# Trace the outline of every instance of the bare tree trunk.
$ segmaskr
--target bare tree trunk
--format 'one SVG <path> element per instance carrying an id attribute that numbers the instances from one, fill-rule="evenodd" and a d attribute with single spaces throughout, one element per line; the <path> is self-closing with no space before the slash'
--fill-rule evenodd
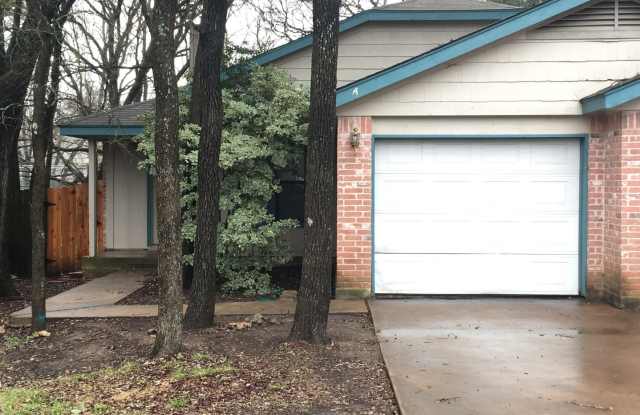
<path id="1" fill-rule="evenodd" d="M 178 135 L 179 107 L 177 81 L 174 60 L 176 49 L 174 34 L 178 7 L 177 0 L 165 0 L 156 2 L 153 10 L 148 11 L 144 0 L 142 3 L 146 21 L 155 46 L 152 66 L 156 96 L 155 121 L 156 184 L 157 196 L 159 250 L 158 271 L 160 279 L 160 294 L 158 324 L 158 331 L 153 351 L 153 355 L 171 355 L 180 351 L 182 340 L 182 259 L 181 214 L 180 199 Z"/>
<path id="2" fill-rule="evenodd" d="M 32 330 L 44 330 L 46 326 L 46 310 L 45 305 L 46 291 L 46 231 L 44 217 L 46 210 L 48 179 L 49 175 L 46 169 L 46 160 L 49 141 L 46 132 L 46 93 L 49 76 L 53 46 L 51 35 L 42 30 L 41 35 L 42 43 L 33 81 L 34 120 L 36 124 L 36 132 L 32 137 L 33 166 L 31 178 L 31 209 L 30 213 L 32 245 L 31 260 L 32 294 Z M 42 26 L 45 30 L 44 21 Z"/>
<path id="3" fill-rule="evenodd" d="M 225 29 L 228 4 L 227 0 L 213 0 L 205 2 L 200 28 L 200 39 L 195 66 L 198 73 L 199 84 L 192 86 L 201 92 L 201 118 L 196 120 L 201 126 L 198 160 L 198 191 L 197 224 L 194 257 L 194 274 L 191 300 L 185 318 L 185 324 L 191 328 L 200 328 L 212 326 L 214 322 L 216 287 L 216 257 L 219 216 L 219 196 L 222 177 L 222 172 L 219 164 L 220 150 L 222 141 L 223 109 L 220 77 L 224 50 Z"/>
<path id="4" fill-rule="evenodd" d="M 0 189 L 5 189 L 0 191 L 0 298 L 15 295 L 15 288 L 10 275 L 11 267 L 10 262 L 8 238 L 9 238 L 9 217 L 8 213 L 17 206 L 16 201 L 19 195 L 19 176 L 17 160 L 17 141 L 20 130 L 20 125 L 15 122 L 6 122 L 0 122 Z M 11 111 L 4 112 L 4 115 L 16 119 L 22 119 L 21 103 Z"/>
<path id="5" fill-rule="evenodd" d="M 315 343 L 324 343 L 328 341 L 327 328 L 331 290 L 332 263 L 335 252 L 336 202 L 335 176 L 336 166 L 336 139 L 337 129 L 336 104 L 338 32 L 340 0 L 313 0 L 313 39 L 310 118 L 310 141 L 307 148 L 305 178 L 305 215 L 303 268 L 294 322 L 290 336 L 291 340 L 300 340 Z"/>
<path id="6" fill-rule="evenodd" d="M 51 0 L 41 4 L 39 31 L 41 46 L 33 78 L 33 115 L 36 126 L 36 131 L 32 139 L 33 163 L 31 182 L 31 225 L 32 247 L 31 263 L 32 287 L 32 330 L 44 330 L 46 326 L 46 243 L 47 231 L 46 226 L 47 192 L 50 174 L 47 161 L 53 129 L 53 121 L 56 109 L 58 87 L 60 76 L 62 26 L 71 7 L 75 0 Z M 52 58 L 55 66 L 52 70 Z"/>
<path id="7" fill-rule="evenodd" d="M 33 0 L 26 0 L 27 14 L 23 14 L 24 2 L 18 0 L 13 3 L 13 25 L 10 42 L 5 50 L 5 42 L 1 43 L 0 64 L 0 118 L 0 247 L 3 251 L 0 255 L 0 294 L 10 294 L 11 285 L 9 277 L 9 266 L 6 247 L 10 217 L 11 196 L 17 171 L 13 161 L 17 151 L 17 139 L 21 128 L 23 112 L 22 108 L 33 69 L 37 59 L 40 41 L 36 30 L 37 19 L 35 14 L 37 3 Z M 3 25 L 3 37 L 6 30 Z"/>

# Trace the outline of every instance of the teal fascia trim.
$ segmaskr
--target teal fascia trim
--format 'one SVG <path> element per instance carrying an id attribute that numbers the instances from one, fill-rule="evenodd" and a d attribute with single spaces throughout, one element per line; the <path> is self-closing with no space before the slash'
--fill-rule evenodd
<path id="1" fill-rule="evenodd" d="M 89 139 L 114 138 L 123 138 L 135 136 L 142 134 L 144 130 L 144 126 L 99 126 L 66 126 L 60 127 L 60 134 L 65 136 Z"/>
<path id="2" fill-rule="evenodd" d="M 624 83 L 598 94 L 585 98 L 581 100 L 582 110 L 584 114 L 588 114 L 601 111 L 606 111 L 640 98 L 640 79 L 636 79 L 630 82 Z"/>
<path id="3" fill-rule="evenodd" d="M 154 216 L 155 192 L 154 193 L 155 182 L 154 177 L 148 170 L 147 175 L 147 245 L 150 249 L 154 244 L 153 232 L 154 228 Z"/>
<path id="4" fill-rule="evenodd" d="M 439 11 L 428 11 L 370 10 L 362 12 L 340 22 L 339 32 L 342 33 L 369 22 L 430 22 L 479 21 L 495 21 L 504 19 L 519 13 L 522 9 L 517 8 L 513 9 L 481 10 Z M 266 52 L 252 59 L 247 63 L 251 64 L 264 65 L 301 50 L 312 45 L 312 36 L 308 35 Z"/>
<path id="5" fill-rule="evenodd" d="M 440 66 L 470 53 L 520 32 L 540 26 L 549 21 L 581 7 L 590 4 L 593 0 L 550 0 L 536 7 L 521 12 L 511 17 L 425 53 L 342 87 L 337 90 L 336 105 L 341 106 L 345 105 L 402 81 Z"/>
<path id="6" fill-rule="evenodd" d="M 522 135 L 515 134 L 495 135 L 408 135 L 372 134 L 371 165 L 372 196 L 371 227 L 372 250 L 371 255 L 371 273 L 372 294 L 375 295 L 375 176 L 375 142 L 385 140 L 465 140 L 486 140 L 490 141 L 519 139 L 544 140 L 563 140 L 574 139 L 580 141 L 580 164 L 579 215 L 579 292 L 581 296 L 587 296 L 588 265 L 587 261 L 588 243 L 588 156 L 589 134 L 544 134 Z"/>

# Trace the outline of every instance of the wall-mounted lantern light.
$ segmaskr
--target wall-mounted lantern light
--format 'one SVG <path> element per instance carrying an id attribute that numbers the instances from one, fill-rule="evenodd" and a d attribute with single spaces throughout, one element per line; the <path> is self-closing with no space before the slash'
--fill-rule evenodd
<path id="1" fill-rule="evenodd" d="M 353 148 L 355 148 L 359 147 L 360 143 L 360 138 L 361 134 L 359 129 L 356 127 L 352 129 L 351 136 L 351 144 Z"/>

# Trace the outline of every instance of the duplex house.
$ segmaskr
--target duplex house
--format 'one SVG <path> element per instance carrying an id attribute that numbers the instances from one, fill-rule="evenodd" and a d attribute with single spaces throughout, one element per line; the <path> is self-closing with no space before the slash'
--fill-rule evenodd
<path id="1" fill-rule="evenodd" d="M 640 42 L 640 2 L 631 0 L 550 0 L 527 10 L 481 0 L 412 0 L 366 11 L 343 21 L 340 26 L 337 101 L 339 119 L 337 157 L 338 166 L 337 295 L 416 294 L 580 295 L 622 306 L 640 306 Z M 72 121 L 60 127 L 63 134 L 87 139 L 93 149 L 98 140 L 104 145 L 107 198 L 107 247 L 147 248 L 154 240 L 152 181 L 136 167 L 135 157 L 110 145 L 111 139 L 131 137 L 142 130 L 141 114 L 154 109 L 151 101 Z M 304 37 L 254 58 L 257 64 L 279 66 L 300 82 L 310 81 L 311 37 Z"/>

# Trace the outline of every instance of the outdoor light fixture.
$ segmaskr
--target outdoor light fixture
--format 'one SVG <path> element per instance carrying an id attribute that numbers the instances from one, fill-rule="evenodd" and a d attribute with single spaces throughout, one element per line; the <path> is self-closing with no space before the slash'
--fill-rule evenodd
<path id="1" fill-rule="evenodd" d="M 356 127 L 352 129 L 351 136 L 351 144 L 353 148 L 355 148 L 359 147 L 360 143 L 360 130 Z"/>

